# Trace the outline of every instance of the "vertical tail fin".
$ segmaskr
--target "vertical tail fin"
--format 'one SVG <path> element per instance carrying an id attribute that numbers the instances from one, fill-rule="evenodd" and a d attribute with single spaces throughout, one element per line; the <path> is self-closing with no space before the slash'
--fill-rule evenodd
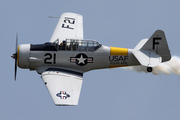
<path id="1" fill-rule="evenodd" d="M 158 30 L 156 31 L 155 31 L 153 35 L 148 39 L 144 39 L 140 41 L 138 45 L 134 48 L 135 50 L 146 51 L 152 51 L 161 56 L 162 58 L 162 62 L 169 61 L 171 58 L 170 50 L 169 49 L 166 39 L 164 32 L 162 30 Z"/>

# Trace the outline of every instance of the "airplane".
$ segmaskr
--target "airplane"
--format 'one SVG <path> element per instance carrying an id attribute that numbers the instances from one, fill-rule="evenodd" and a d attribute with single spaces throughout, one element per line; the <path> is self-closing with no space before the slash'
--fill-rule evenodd
<path id="1" fill-rule="evenodd" d="M 83 38 L 83 19 L 82 15 L 74 13 L 63 13 L 60 18 L 58 23 L 50 40 L 50 41 L 43 44 L 22 44 L 18 46 L 18 35 L 16 35 L 16 51 L 11 57 L 15 59 L 15 79 L 16 81 L 17 66 L 23 69 L 36 70 L 38 74 L 40 74 L 56 106 L 73 106 L 78 105 L 83 78 L 83 74 L 91 70 L 100 69 L 122 67 L 140 65 L 147 67 L 147 72 L 152 72 L 154 67 L 162 63 L 170 60 L 171 56 L 170 52 L 165 35 L 165 33 L 161 30 L 156 30 L 152 36 L 148 39 L 144 39 L 139 42 L 134 49 L 123 48 L 117 47 L 113 47 L 105 46 L 101 44 L 94 40 L 87 40 Z"/>

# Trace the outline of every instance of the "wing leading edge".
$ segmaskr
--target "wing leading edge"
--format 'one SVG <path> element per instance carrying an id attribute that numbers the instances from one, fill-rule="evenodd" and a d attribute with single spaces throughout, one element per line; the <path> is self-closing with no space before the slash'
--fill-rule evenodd
<path id="1" fill-rule="evenodd" d="M 42 78 L 53 100 L 55 104 L 55 105 L 62 106 L 69 106 L 78 105 L 78 102 L 80 94 L 83 78 L 83 74 L 81 73 L 76 72 L 72 71 L 72 72 L 68 70 L 63 70 L 63 72 L 60 68 L 60 70 L 55 69 L 55 70 L 50 69 L 52 70 L 48 71 L 47 71 L 42 74 Z"/>
<path id="2" fill-rule="evenodd" d="M 63 40 L 68 39 L 83 39 L 83 19 L 82 15 L 77 14 L 73 13 L 65 13 L 63 14 L 62 14 L 56 27 L 52 36 L 50 40 L 50 42 L 53 42 L 57 40 L 58 38 L 60 44 Z"/>

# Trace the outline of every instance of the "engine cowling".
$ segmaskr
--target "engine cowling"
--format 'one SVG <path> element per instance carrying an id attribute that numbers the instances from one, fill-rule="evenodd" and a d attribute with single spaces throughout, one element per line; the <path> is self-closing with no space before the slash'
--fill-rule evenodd
<path id="1" fill-rule="evenodd" d="M 17 62 L 19 67 L 21 68 L 28 69 L 29 67 L 29 63 L 30 49 L 30 44 L 23 44 L 19 46 L 18 47 Z"/>

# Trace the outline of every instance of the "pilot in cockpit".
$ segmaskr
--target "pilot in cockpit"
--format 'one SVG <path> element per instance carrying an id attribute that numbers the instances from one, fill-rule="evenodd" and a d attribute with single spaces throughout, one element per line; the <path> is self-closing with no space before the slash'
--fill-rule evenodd
<path id="1" fill-rule="evenodd" d="M 63 41 L 60 45 L 60 50 L 65 50 L 67 42 L 65 41 Z"/>

